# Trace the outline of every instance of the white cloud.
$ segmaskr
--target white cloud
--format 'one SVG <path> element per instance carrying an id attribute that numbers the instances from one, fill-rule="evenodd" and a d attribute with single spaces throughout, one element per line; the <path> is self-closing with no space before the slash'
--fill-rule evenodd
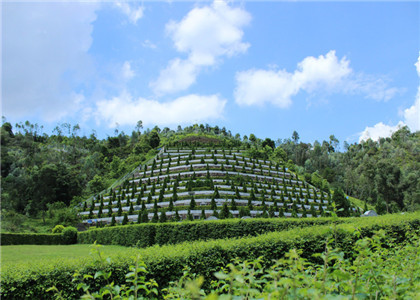
<path id="1" fill-rule="evenodd" d="M 166 28 L 167 32 L 171 37 L 177 50 L 189 54 L 191 62 L 197 65 L 213 65 L 217 57 L 226 55 L 231 56 L 235 54 L 245 52 L 250 45 L 242 42 L 243 33 L 242 27 L 250 22 L 251 17 L 247 12 L 240 8 L 234 8 L 230 7 L 223 1 L 214 1 L 212 5 L 200 8 L 195 8 L 188 13 L 188 15 L 179 22 L 170 22 Z"/>
<path id="2" fill-rule="evenodd" d="M 419 131 L 420 129 L 420 89 L 419 87 L 417 94 L 416 100 L 414 104 L 411 107 L 404 110 L 404 118 L 405 124 L 409 127 L 412 132 Z"/>
<path id="3" fill-rule="evenodd" d="M 143 17 L 144 11 L 144 7 L 140 6 L 136 8 L 130 3 L 122 1 L 118 1 L 114 4 L 129 18 L 129 21 L 133 24 L 137 24 L 137 21 Z"/>
<path id="4" fill-rule="evenodd" d="M 360 133 L 359 142 L 364 141 L 370 139 L 377 141 L 382 137 L 387 138 L 385 137 L 390 137 L 394 132 L 398 130 L 405 125 L 404 123 L 400 121 L 396 126 L 391 126 L 383 124 L 385 123 L 380 122 L 375 125 L 372 127 L 366 127 L 364 131 Z"/>
<path id="5" fill-rule="evenodd" d="M 98 4 L 92 3 L 55 2 L 51 3 L 42 2 L 36 3 L 17 2 L 19 3 L 3 3 L 2 37 L 3 41 L 3 87 L 2 94 L 4 114 L 8 116 L 20 118 L 38 113 L 48 121 L 55 121 L 66 115 L 74 112 L 78 109 L 77 100 L 81 97 L 73 97 L 72 86 L 78 86 L 82 89 L 83 85 L 94 71 L 88 51 L 92 43 L 93 22 L 95 21 Z"/>
<path id="6" fill-rule="evenodd" d="M 352 72 L 349 66 L 349 61 L 343 58 L 339 61 L 335 54 L 335 51 L 330 51 L 324 56 L 322 55 L 317 58 L 313 57 L 308 57 L 298 64 L 297 69 L 292 73 L 282 70 L 277 71 L 273 70 L 250 70 L 236 73 L 236 79 L 235 100 L 239 105 L 262 105 L 266 103 L 270 103 L 281 108 L 288 108 L 292 103 L 292 97 L 302 90 L 312 92 L 321 89 L 331 90 L 336 88 L 343 84 L 343 80 Z"/>
<path id="7" fill-rule="evenodd" d="M 248 70 L 250 71 L 241 72 L 236 74 L 237 87 L 235 91 L 235 99 L 238 104 L 250 106 L 251 105 L 263 105 L 266 101 L 279 107 L 284 108 L 291 106 L 291 96 L 296 94 L 299 88 L 293 85 L 292 75 L 284 71 L 274 72 L 276 71 L 254 70 Z"/>
<path id="8" fill-rule="evenodd" d="M 226 100 L 220 98 L 217 95 L 203 96 L 193 94 L 178 98 L 170 102 L 159 102 L 155 100 L 150 100 L 142 98 L 135 99 L 128 93 L 124 92 L 120 96 L 98 102 L 96 116 L 99 121 L 105 121 L 109 127 L 114 127 L 117 122 L 120 125 L 135 125 L 138 120 L 142 120 L 144 125 L 170 125 L 197 122 L 201 122 L 214 119 L 220 119 L 223 115 Z"/>
<path id="9" fill-rule="evenodd" d="M 121 74 L 123 78 L 123 79 L 128 80 L 132 79 L 135 75 L 135 72 L 131 69 L 131 65 L 130 62 L 126 61 L 125 61 L 123 65 L 121 70 Z"/>
<path id="10" fill-rule="evenodd" d="M 156 45 L 149 40 L 145 40 L 142 44 L 143 47 L 152 49 L 156 49 L 157 47 Z"/>
<path id="11" fill-rule="evenodd" d="M 419 85 L 416 97 L 414 104 L 410 107 L 404 110 L 404 118 L 405 122 L 412 132 L 420 130 L 420 85 Z M 420 77 L 420 53 L 418 59 L 415 64 L 418 76 Z"/>
<path id="12" fill-rule="evenodd" d="M 420 77 L 420 53 L 417 61 L 415 64 L 418 76 Z"/>
<path id="13" fill-rule="evenodd" d="M 325 54 L 318 57 L 307 57 L 297 64 L 297 69 L 291 73 L 284 70 L 263 70 L 253 69 L 236 73 L 236 86 L 234 94 L 236 103 L 240 105 L 263 105 L 268 102 L 281 108 L 288 108 L 292 103 L 292 97 L 302 91 L 309 93 L 325 92 L 328 93 L 361 93 L 366 97 L 378 100 L 387 100 L 393 97 L 399 90 L 395 88 L 388 88 L 384 80 L 355 73 L 350 67 L 350 61 L 345 57 L 339 60 L 336 55 L 334 49 Z"/>
<path id="14" fill-rule="evenodd" d="M 178 73 L 187 73 L 195 78 L 189 78 L 187 85 L 185 80 L 179 80 L 173 77 L 173 82 L 168 84 L 167 70 L 173 69 L 175 62 L 181 62 L 179 58 L 169 62 L 169 66 L 162 71 L 158 79 L 150 84 L 156 93 L 169 93 L 187 89 L 190 85 L 194 83 L 196 78 L 203 67 L 212 66 L 218 63 L 222 57 L 230 57 L 234 55 L 246 52 L 250 44 L 242 42 L 243 34 L 242 28 L 250 22 L 251 18 L 250 14 L 241 8 L 235 8 L 228 5 L 223 1 L 214 1 L 211 6 L 197 7 L 193 9 L 179 22 L 173 21 L 169 22 L 166 27 L 166 31 L 173 41 L 175 47 L 179 52 L 187 54 L 189 58 L 182 60 L 183 63 L 178 63 L 177 68 L 187 68 L 186 72 L 178 69 Z M 168 86 L 173 87 L 168 90 Z M 190 71 L 194 68 L 194 72 Z"/>
<path id="15" fill-rule="evenodd" d="M 192 63 L 188 60 L 182 60 L 177 58 L 169 62 L 168 66 L 163 70 L 160 73 L 159 79 L 155 82 L 150 83 L 150 87 L 156 91 L 159 94 L 169 93 L 181 91 L 186 89 L 194 83 L 196 79 L 198 71 L 198 67 Z"/>
<path id="16" fill-rule="evenodd" d="M 366 140 L 370 138 L 373 140 L 377 140 L 381 137 L 390 137 L 393 133 L 399 129 L 404 126 L 408 126 L 412 132 L 419 131 L 420 129 L 420 86 L 419 86 L 414 104 L 410 108 L 405 109 L 403 113 L 404 121 L 400 121 L 396 126 L 392 126 L 386 125 L 381 122 L 378 123 L 372 127 L 366 127 L 364 131 L 360 133 L 359 142 Z M 420 76 L 420 53 L 418 59 L 415 65 L 419 78 Z"/>

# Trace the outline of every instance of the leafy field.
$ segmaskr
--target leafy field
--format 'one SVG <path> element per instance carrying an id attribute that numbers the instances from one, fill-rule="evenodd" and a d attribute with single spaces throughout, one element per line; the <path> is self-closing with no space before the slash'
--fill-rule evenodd
<path id="1" fill-rule="evenodd" d="M 132 268 L 138 255 L 147 268 L 148 274 L 145 280 L 155 280 L 161 297 L 164 290 L 172 282 L 180 280 L 186 267 L 191 274 L 203 275 L 200 286 L 208 293 L 211 289 L 211 281 L 215 279 L 214 274 L 224 268 L 236 258 L 253 262 L 258 259 L 261 272 L 267 272 L 274 260 L 281 259 L 292 253 L 294 249 L 300 249 L 299 255 L 303 260 L 293 259 L 287 264 L 291 266 L 295 262 L 303 265 L 294 271 L 295 278 L 305 278 L 301 287 L 306 291 L 311 282 L 317 282 L 313 289 L 324 282 L 316 270 L 322 267 L 325 255 L 334 252 L 332 263 L 340 262 L 336 267 L 330 269 L 332 273 L 326 277 L 331 285 L 327 289 L 315 292 L 333 294 L 348 293 L 354 280 L 367 280 L 368 284 L 359 289 L 369 298 L 377 292 L 382 281 L 389 291 L 381 291 L 382 295 L 403 295 L 405 290 L 397 290 L 397 286 L 392 286 L 394 278 L 399 285 L 412 292 L 416 290 L 419 280 L 418 276 L 406 277 L 408 268 L 414 267 L 419 256 L 418 231 L 420 227 L 420 214 L 392 215 L 374 218 L 359 218 L 347 224 L 316 226 L 263 234 L 255 237 L 187 242 L 175 245 L 155 246 L 142 249 L 103 246 L 104 252 L 101 257 L 88 255 L 89 246 L 44 246 L 60 253 L 59 247 L 80 250 L 79 254 L 84 258 L 65 258 L 66 254 L 52 254 L 48 260 L 41 259 L 37 262 L 29 263 L 27 258 L 22 262 L 7 264 L 2 267 L 2 280 L 1 293 L 2 299 L 30 298 L 35 299 L 46 299 L 53 298 L 53 293 L 47 292 L 48 288 L 56 286 L 66 300 L 80 297 L 84 291 L 75 289 L 86 274 L 86 283 L 92 292 L 98 291 L 113 281 L 118 285 L 124 284 L 127 279 L 126 275 Z M 394 246 L 403 245 L 411 240 L 411 246 L 402 252 L 393 255 Z M 71 282 L 75 273 L 79 274 L 79 282 Z M 382 231 L 378 238 L 369 240 L 378 231 Z M 359 276 L 355 267 L 360 267 L 363 272 Z M 359 256 L 361 264 L 353 265 Z M 109 263 L 103 259 L 108 256 L 112 257 Z M 306 266 L 310 267 L 311 274 L 305 271 Z M 183 288 L 173 295 L 181 295 Z M 220 278 L 226 281 L 229 278 L 224 275 Z M 395 264 L 386 264 L 391 262 L 395 257 Z M 290 287 L 283 285 L 288 293 Z M 330 251 L 325 251 L 328 242 Z M 265 288 L 261 287 L 256 289 L 260 292 Z M 31 256 L 27 251 L 23 256 Z M 358 242 L 364 239 L 369 239 L 364 242 Z M 376 279 L 380 284 L 372 282 Z M 28 246 L 18 246 L 24 249 Z M 396 266 L 402 266 L 397 271 Z M 219 290 L 223 294 L 221 286 Z"/>

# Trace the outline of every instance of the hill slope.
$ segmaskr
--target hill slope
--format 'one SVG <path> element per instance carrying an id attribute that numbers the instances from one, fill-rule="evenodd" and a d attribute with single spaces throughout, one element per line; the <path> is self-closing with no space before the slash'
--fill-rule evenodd
<path id="1" fill-rule="evenodd" d="M 288 170 L 285 165 L 267 160 L 255 159 L 246 156 L 245 152 L 236 148 L 226 150 L 222 148 L 211 147 L 194 149 L 163 148 L 150 164 L 141 166 L 121 185 L 98 197 L 88 207 L 87 203 L 80 214 L 86 223 L 111 223 L 113 218 L 118 222 L 132 221 L 136 222 L 159 221 L 187 219 L 202 219 L 211 217 L 226 218 L 231 216 L 236 217 L 276 216 L 285 217 L 307 217 L 324 215 L 325 211 L 331 209 L 331 194 L 323 192 L 310 185 Z"/>

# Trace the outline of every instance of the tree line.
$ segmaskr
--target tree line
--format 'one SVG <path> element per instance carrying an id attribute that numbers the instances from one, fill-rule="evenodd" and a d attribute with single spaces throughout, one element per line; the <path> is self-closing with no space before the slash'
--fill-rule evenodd
<path id="1" fill-rule="evenodd" d="M 371 140 L 350 145 L 345 142 L 342 150 L 338 140 L 332 135 L 328 141 L 309 143 L 301 142 L 297 131 L 293 132 L 291 138 L 273 140 L 269 138 L 261 139 L 252 134 L 241 137 L 239 133 L 234 135 L 224 127 L 196 124 L 183 128 L 179 125 L 176 130 L 156 127 L 143 130 L 142 121 L 138 122 L 131 134 L 115 131 L 114 135 L 100 140 L 94 131 L 88 136 L 81 136 L 79 125 L 62 124 L 57 126 L 50 135 L 43 132 L 43 127 L 28 121 L 13 126 L 4 120 L 1 129 L 1 143 L 2 209 L 37 217 L 54 205 L 74 206 L 91 196 L 99 193 L 125 174 L 156 155 L 159 145 L 174 145 L 192 135 L 203 135 L 220 140 L 217 147 L 239 147 L 246 150 L 249 156 L 281 162 L 303 179 L 324 190 L 335 188 L 375 206 L 379 213 L 418 210 L 420 206 L 420 132 L 411 133 L 407 127 L 401 128 L 389 138 L 383 138 L 376 142 Z"/>

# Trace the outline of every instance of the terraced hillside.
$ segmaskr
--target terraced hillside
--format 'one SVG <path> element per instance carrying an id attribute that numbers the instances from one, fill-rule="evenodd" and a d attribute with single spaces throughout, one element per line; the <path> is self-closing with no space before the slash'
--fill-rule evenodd
<path id="1" fill-rule="evenodd" d="M 135 222 L 139 223 L 151 221 L 156 222 L 164 222 L 168 220 L 197 219 L 237 217 L 307 217 L 323 215 L 331 203 L 331 195 L 316 189 L 287 170 L 284 165 L 246 157 L 241 150 L 227 150 L 210 148 L 204 149 L 185 149 L 163 148 L 150 164 L 141 166 L 124 183 L 107 193 L 97 197 L 90 203 L 85 203 L 83 209 L 80 213 L 86 223 L 118 223 Z"/>

